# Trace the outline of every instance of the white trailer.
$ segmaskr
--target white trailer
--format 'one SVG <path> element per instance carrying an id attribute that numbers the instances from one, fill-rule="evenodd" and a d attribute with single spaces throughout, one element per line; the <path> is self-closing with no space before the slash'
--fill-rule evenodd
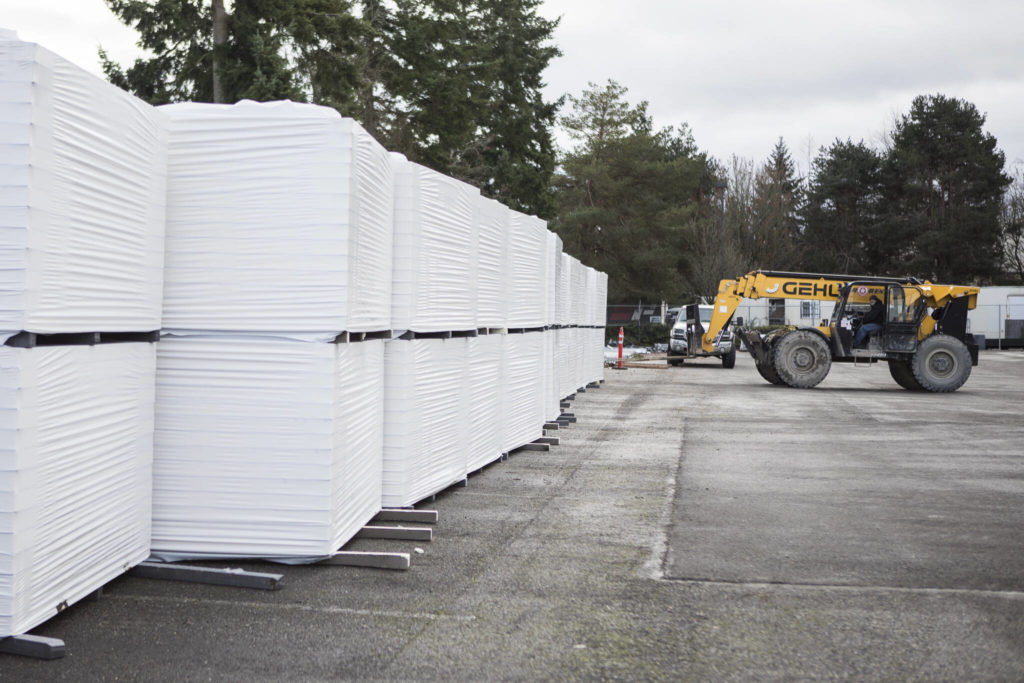
<path id="1" fill-rule="evenodd" d="M 986 348 L 1024 347 L 1024 287 L 994 286 L 981 288 L 975 309 L 968 313 L 968 330 L 971 334 L 984 336 Z"/>

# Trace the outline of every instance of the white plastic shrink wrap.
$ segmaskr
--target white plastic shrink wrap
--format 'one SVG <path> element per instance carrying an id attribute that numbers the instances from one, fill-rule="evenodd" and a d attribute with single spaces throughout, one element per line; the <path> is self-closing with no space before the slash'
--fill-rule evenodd
<path id="1" fill-rule="evenodd" d="M 586 306 L 585 302 L 586 292 L 586 266 L 573 257 L 572 262 L 570 278 L 571 299 L 570 309 L 571 325 L 586 325 Z"/>
<path id="2" fill-rule="evenodd" d="M 573 367 L 573 391 L 586 386 L 586 351 L 587 341 L 585 328 L 580 327 L 573 329 L 570 354 Z"/>
<path id="3" fill-rule="evenodd" d="M 509 252 L 508 320 L 507 327 L 511 329 L 538 328 L 546 325 L 546 269 L 548 245 L 546 223 L 539 218 L 512 211 L 510 221 Z"/>
<path id="4" fill-rule="evenodd" d="M 594 326 L 601 324 L 598 309 L 597 301 L 599 286 L 599 272 L 590 267 L 586 267 L 586 291 L 584 300 L 586 308 L 584 325 L 589 326 Z"/>
<path id="5" fill-rule="evenodd" d="M 561 328 L 554 330 L 556 340 L 555 359 L 555 376 L 557 380 L 557 389 L 559 401 L 573 393 L 576 387 L 571 384 L 570 339 L 573 328 Z"/>
<path id="6" fill-rule="evenodd" d="M 546 230 L 546 248 L 544 258 L 544 316 L 545 326 L 557 325 L 558 266 L 562 249 L 562 240 L 556 233 Z"/>
<path id="7" fill-rule="evenodd" d="M 607 273 L 599 272 L 596 297 L 596 317 L 593 324 L 602 328 L 606 326 L 607 314 L 607 300 L 608 278 Z"/>
<path id="8" fill-rule="evenodd" d="M 341 331 L 389 330 L 392 221 L 390 164 L 385 153 L 355 122 L 326 107 L 288 102 L 257 103 L 245 101 L 232 105 L 186 103 L 160 107 L 169 120 L 167 243 L 164 328 L 173 332 L 208 331 L 286 336 L 317 341 L 331 340 Z"/>
<path id="9" fill-rule="evenodd" d="M 391 156 L 395 183 L 395 224 L 393 278 L 392 329 L 423 333 L 477 329 L 477 294 L 476 290 L 477 234 L 476 216 L 480 193 L 474 187 L 407 160 L 394 152 Z"/>
<path id="10" fill-rule="evenodd" d="M 502 361 L 503 339 L 499 333 L 468 338 L 468 372 L 467 387 L 469 394 L 469 422 L 470 426 L 468 462 L 467 471 L 472 472 L 499 458 L 502 452 L 502 425 L 503 419 L 501 411 Z"/>
<path id="11" fill-rule="evenodd" d="M 481 196 L 478 201 L 478 221 L 479 229 L 477 269 L 477 328 L 506 328 L 506 291 L 508 280 L 508 242 L 511 211 L 498 201 Z"/>
<path id="12" fill-rule="evenodd" d="M 588 356 L 588 371 L 586 379 L 587 383 L 604 380 L 604 361 L 603 357 L 604 337 L 605 332 L 603 328 L 589 328 L 586 330 L 588 338 L 587 350 Z"/>
<path id="13" fill-rule="evenodd" d="M 572 257 L 562 252 L 559 256 L 556 271 L 556 325 L 565 326 L 570 325 L 571 309 L 571 293 L 570 286 Z"/>
<path id="14" fill-rule="evenodd" d="M 409 506 L 465 478 L 468 471 L 468 421 L 468 338 L 424 339 L 388 341 L 385 351 L 385 393 L 383 501 L 384 507 L 402 507 Z"/>
<path id="15" fill-rule="evenodd" d="M 0 637 L 24 633 L 55 615 L 64 606 L 73 604 L 148 557 L 150 550 L 150 521 L 155 349 L 153 344 L 134 343 L 87 346 L 39 347 L 28 349 L 0 347 Z"/>
<path id="16" fill-rule="evenodd" d="M 352 332 L 373 332 L 391 329 L 394 188 L 390 155 L 371 135 L 355 122 L 351 122 L 356 145 L 356 161 L 353 193 L 356 203 L 350 228 L 349 308 L 346 329 Z"/>
<path id="17" fill-rule="evenodd" d="M 0 342 L 22 330 L 44 333 L 107 331 L 147 331 L 160 329 L 164 232 L 166 131 L 162 116 L 154 108 L 35 44 L 18 41 L 0 39 Z"/>
<path id="18" fill-rule="evenodd" d="M 159 343 L 153 505 L 153 553 L 164 559 L 249 557 L 298 562 L 327 557 L 347 542 L 381 507 L 383 379 L 383 339 L 344 344 L 321 344 L 279 339 L 196 337 L 166 337 Z"/>
<path id="19" fill-rule="evenodd" d="M 540 332 L 504 334 L 502 412 L 504 420 L 502 451 L 507 452 L 543 436 L 543 423 L 542 404 L 538 397 L 543 396 L 544 384 L 542 374 L 546 369 L 544 365 L 544 333 Z"/>
<path id="20" fill-rule="evenodd" d="M 563 396 L 559 392 L 559 375 L 557 365 L 557 345 L 558 339 L 555 328 L 543 331 L 544 341 L 544 363 L 543 376 L 544 386 L 541 411 L 544 422 L 555 421 L 561 413 L 560 406 L 560 401 Z"/>

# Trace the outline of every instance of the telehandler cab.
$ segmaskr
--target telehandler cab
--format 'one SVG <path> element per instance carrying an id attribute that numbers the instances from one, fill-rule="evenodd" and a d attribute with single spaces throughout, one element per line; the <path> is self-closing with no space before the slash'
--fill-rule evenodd
<path id="1" fill-rule="evenodd" d="M 758 372 L 770 383 L 805 388 L 815 386 L 825 378 L 833 362 L 872 363 L 887 360 L 893 380 L 910 391 L 953 392 L 965 383 L 978 359 L 978 348 L 967 331 L 967 311 L 975 308 L 979 287 L 938 285 L 912 278 L 906 278 L 778 272 L 757 270 L 734 280 L 721 280 L 712 318 L 701 340 L 704 350 L 713 351 L 716 337 L 729 324 L 742 299 L 777 298 L 836 302 L 831 318 L 814 327 L 780 329 L 764 336 L 753 330 L 743 328 L 742 317 L 732 326 L 754 359 Z M 885 307 L 880 330 L 868 336 L 865 348 L 854 348 L 854 331 L 872 296 L 877 296 Z"/>

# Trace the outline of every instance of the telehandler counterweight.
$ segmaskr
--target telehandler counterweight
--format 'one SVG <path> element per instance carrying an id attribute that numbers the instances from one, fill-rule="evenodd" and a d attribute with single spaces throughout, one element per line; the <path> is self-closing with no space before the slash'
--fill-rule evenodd
<path id="1" fill-rule="evenodd" d="M 780 329 L 766 335 L 744 328 L 740 319 L 733 327 L 754 359 L 758 371 L 769 383 L 811 388 L 824 380 L 833 362 L 874 362 L 885 360 L 895 381 L 906 389 L 950 393 L 964 384 L 978 361 L 978 348 L 967 331 L 967 311 L 975 308 L 980 288 L 969 286 L 939 285 L 913 278 L 796 273 L 757 270 L 734 280 L 721 280 L 712 316 L 701 342 L 704 350 L 713 350 L 716 337 L 730 322 L 742 299 L 772 298 L 828 301 L 835 302 L 833 315 L 816 327 Z M 882 328 L 868 336 L 863 348 L 854 348 L 854 331 L 859 315 L 866 311 L 873 295 L 883 304 Z"/>

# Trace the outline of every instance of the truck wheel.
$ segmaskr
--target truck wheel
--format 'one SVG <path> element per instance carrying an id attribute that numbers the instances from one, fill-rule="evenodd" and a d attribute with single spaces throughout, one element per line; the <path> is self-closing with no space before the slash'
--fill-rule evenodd
<path id="1" fill-rule="evenodd" d="M 721 357 L 722 361 L 722 367 L 725 369 L 730 369 L 734 368 L 736 360 L 736 351 L 734 347 L 731 351 L 725 354 Z"/>
<path id="2" fill-rule="evenodd" d="M 683 364 L 683 359 L 680 359 L 672 358 L 667 361 L 669 365 L 674 366 L 678 366 Z"/>
<path id="3" fill-rule="evenodd" d="M 889 360 L 888 363 L 891 376 L 900 386 L 908 390 L 917 391 L 923 391 L 924 389 L 914 376 L 910 361 L 902 360 Z"/>
<path id="4" fill-rule="evenodd" d="M 773 356 L 776 372 L 783 381 L 790 386 L 798 388 L 808 388 L 816 386 L 827 376 L 831 365 L 831 355 L 825 340 L 816 333 L 805 330 L 796 330 L 781 337 L 775 346 Z"/>
<path id="5" fill-rule="evenodd" d="M 785 384 L 775 371 L 775 367 L 768 363 L 763 364 L 755 362 L 755 366 L 759 374 L 768 382 L 775 385 L 782 385 Z"/>
<path id="6" fill-rule="evenodd" d="M 966 382 L 971 372 L 971 355 L 965 344 L 954 337 L 943 334 L 933 334 L 921 342 L 911 361 L 911 367 L 914 377 L 923 389 L 932 392 L 951 392 L 956 390 Z"/>

